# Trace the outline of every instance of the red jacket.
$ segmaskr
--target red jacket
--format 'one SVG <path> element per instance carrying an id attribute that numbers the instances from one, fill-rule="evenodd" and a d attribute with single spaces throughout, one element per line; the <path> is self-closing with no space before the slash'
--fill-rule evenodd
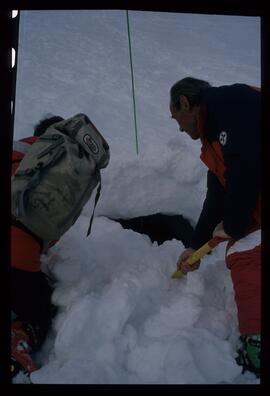
<path id="1" fill-rule="evenodd" d="M 205 164 L 211 172 L 215 174 L 219 181 L 226 190 L 226 181 L 225 177 L 226 169 L 222 150 L 221 145 L 218 141 L 214 141 L 210 144 L 207 140 L 204 135 L 204 130 L 202 126 L 206 111 L 205 106 L 201 110 L 199 123 L 200 127 L 200 133 L 202 145 L 201 150 L 201 154 L 200 158 Z M 259 195 L 256 207 L 253 213 L 254 219 L 254 224 L 261 226 L 261 201 Z"/>
<path id="2" fill-rule="evenodd" d="M 11 263 L 12 267 L 22 270 L 34 272 L 40 271 L 41 264 L 40 259 L 41 245 L 37 238 L 34 237 L 32 233 L 26 231 L 23 226 L 13 225 L 15 224 L 13 221 L 11 232 Z M 19 151 L 13 150 L 12 157 L 12 176 L 20 164 L 20 162 L 25 154 Z M 37 137 L 33 136 L 26 138 L 22 139 L 21 141 L 29 144 L 33 144 L 37 139 Z"/>
<path id="3" fill-rule="evenodd" d="M 260 162 L 261 156 L 260 152 L 261 148 L 260 137 L 261 133 L 260 120 L 260 93 L 252 87 L 242 84 L 228 86 L 207 88 L 202 95 L 200 111 L 197 121 L 202 144 L 201 159 L 209 169 L 208 174 L 207 194 L 200 217 L 196 226 L 191 244 L 192 248 L 197 248 L 210 239 L 215 226 L 222 220 L 225 231 L 235 239 L 241 238 L 251 230 L 259 228 L 261 224 L 260 179 L 261 175 Z"/>

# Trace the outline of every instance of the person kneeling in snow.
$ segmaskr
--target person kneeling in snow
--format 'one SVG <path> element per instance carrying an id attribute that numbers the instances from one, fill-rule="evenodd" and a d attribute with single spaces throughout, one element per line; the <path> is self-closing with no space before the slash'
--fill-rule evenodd
<path id="1" fill-rule="evenodd" d="M 41 346 L 47 334 L 53 317 L 56 312 L 56 307 L 52 305 L 51 300 L 52 288 L 47 277 L 41 270 L 40 256 L 42 248 L 42 240 L 39 238 L 13 217 L 12 219 L 11 250 L 11 305 L 12 313 L 11 336 L 11 369 L 13 378 L 20 371 L 27 373 L 34 371 L 36 367 L 31 358 L 30 353 L 37 351 Z M 40 121 L 35 128 L 33 136 L 13 142 L 12 165 L 12 175 L 14 174 L 26 152 L 28 147 L 36 141 L 46 130 L 51 125 L 64 119 L 58 116 L 54 116 Z"/>
<path id="2" fill-rule="evenodd" d="M 243 372 L 248 369 L 260 377 L 261 321 L 260 315 L 261 305 L 260 296 L 261 292 L 260 279 L 261 262 L 260 258 L 261 250 L 260 172 L 260 89 L 243 84 L 236 84 L 228 86 L 212 87 L 205 81 L 187 77 L 175 83 L 170 89 L 170 107 L 171 117 L 177 121 L 181 132 L 185 132 L 194 140 L 200 139 L 202 144 L 201 153 L 201 159 L 208 168 L 206 198 L 189 247 L 180 256 L 176 266 L 184 273 L 198 269 L 199 261 L 192 266 L 185 263 L 188 257 L 197 249 L 213 237 L 218 237 L 229 239 L 226 251 L 226 263 L 231 272 L 235 293 L 242 347 L 238 352 L 237 363 L 243 366 Z"/>

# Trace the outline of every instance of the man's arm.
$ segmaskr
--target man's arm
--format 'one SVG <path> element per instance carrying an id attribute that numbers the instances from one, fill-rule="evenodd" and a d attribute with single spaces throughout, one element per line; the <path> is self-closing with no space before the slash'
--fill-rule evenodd
<path id="1" fill-rule="evenodd" d="M 225 191 L 223 187 L 215 175 L 210 171 L 208 171 L 207 178 L 207 192 L 206 196 L 200 216 L 196 226 L 194 232 L 190 245 L 190 247 L 196 250 L 210 239 L 212 238 L 212 234 L 214 229 L 218 223 L 222 220 L 223 216 L 223 207 L 224 203 Z"/>

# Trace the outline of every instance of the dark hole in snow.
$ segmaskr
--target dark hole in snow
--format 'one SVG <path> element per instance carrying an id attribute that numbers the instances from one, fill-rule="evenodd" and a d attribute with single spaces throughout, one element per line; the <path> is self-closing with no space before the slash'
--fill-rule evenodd
<path id="1" fill-rule="evenodd" d="M 120 223 L 124 229 L 131 229 L 136 232 L 148 235 L 153 243 L 156 241 L 159 245 L 168 240 L 176 239 L 181 241 L 185 247 L 188 247 L 193 233 L 193 228 L 188 220 L 181 215 L 166 215 L 161 213 L 157 213 L 152 215 L 137 217 L 129 219 L 111 219 Z"/>

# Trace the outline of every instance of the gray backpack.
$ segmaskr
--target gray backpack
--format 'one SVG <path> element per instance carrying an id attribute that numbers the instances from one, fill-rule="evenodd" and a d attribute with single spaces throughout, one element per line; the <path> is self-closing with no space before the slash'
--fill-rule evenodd
<path id="1" fill-rule="evenodd" d="M 108 144 L 86 115 L 78 114 L 73 117 L 56 123 L 50 126 L 42 136 L 33 144 L 29 148 L 12 178 L 12 215 L 32 232 L 44 241 L 57 240 L 74 224 L 98 183 L 99 183 L 95 203 L 95 207 L 100 194 L 101 182 L 100 170 L 108 165 L 110 156 Z M 87 235 L 89 235 L 93 219 L 93 211 Z"/>

